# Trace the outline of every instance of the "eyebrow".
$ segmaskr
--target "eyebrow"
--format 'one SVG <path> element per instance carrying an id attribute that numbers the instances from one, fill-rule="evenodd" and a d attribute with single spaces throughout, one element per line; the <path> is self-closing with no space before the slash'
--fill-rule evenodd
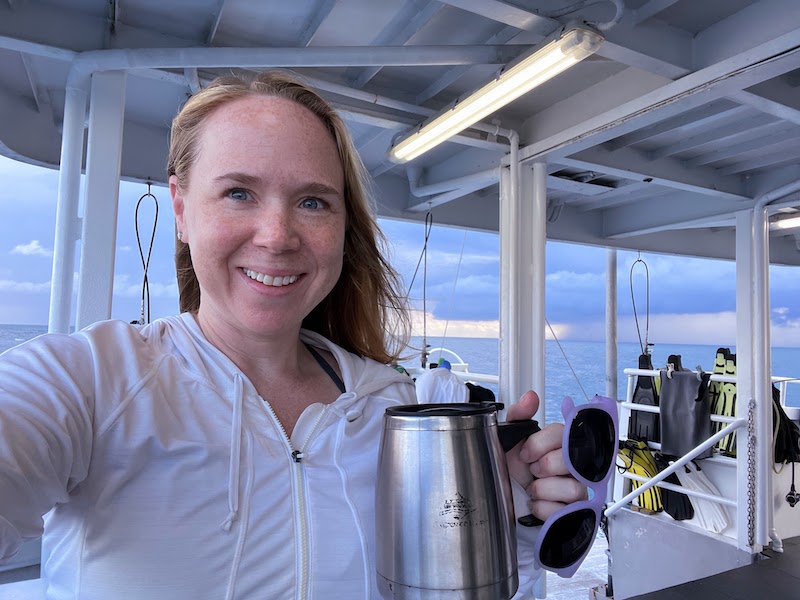
<path id="1" fill-rule="evenodd" d="M 231 181 L 250 186 L 256 186 L 263 183 L 262 178 L 242 172 L 231 172 L 215 177 L 213 183 L 227 182 Z M 311 182 L 299 185 L 295 192 L 305 194 L 333 195 L 342 196 L 342 192 L 331 186 L 321 182 Z"/>

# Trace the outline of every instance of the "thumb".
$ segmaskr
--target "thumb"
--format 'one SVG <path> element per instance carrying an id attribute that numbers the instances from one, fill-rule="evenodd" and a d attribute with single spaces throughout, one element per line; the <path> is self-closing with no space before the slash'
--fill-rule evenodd
<path id="1" fill-rule="evenodd" d="M 532 418 L 538 409 L 539 405 L 539 398 L 535 391 L 530 390 L 523 395 L 518 402 L 513 404 L 507 409 L 506 416 L 507 421 L 527 420 Z"/>

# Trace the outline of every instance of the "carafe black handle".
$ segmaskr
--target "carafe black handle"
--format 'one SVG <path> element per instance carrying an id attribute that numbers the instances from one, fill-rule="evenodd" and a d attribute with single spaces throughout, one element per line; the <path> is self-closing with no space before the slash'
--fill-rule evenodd
<path id="1" fill-rule="evenodd" d="M 520 421 L 512 421 L 498 424 L 498 436 L 504 451 L 507 452 L 524 439 L 540 430 L 537 420 L 522 420 Z M 517 519 L 519 524 L 526 527 L 540 526 L 545 522 L 530 514 Z"/>
<path id="2" fill-rule="evenodd" d="M 537 421 L 529 419 L 527 420 L 511 421 L 498 424 L 498 436 L 504 452 L 508 452 L 510 450 L 524 439 L 541 430 Z"/>

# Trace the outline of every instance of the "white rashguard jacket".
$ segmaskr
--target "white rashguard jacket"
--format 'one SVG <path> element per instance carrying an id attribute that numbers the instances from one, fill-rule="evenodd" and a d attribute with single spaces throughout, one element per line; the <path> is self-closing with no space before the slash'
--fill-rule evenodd
<path id="1" fill-rule="evenodd" d="M 384 410 L 389 406 L 416 402 L 412 379 L 372 360 L 355 356 L 314 333 L 302 331 L 302 341 L 334 354 L 347 390 L 333 404 L 312 404 L 301 416 L 289 441 L 277 418 L 246 377 L 224 354 L 208 343 L 192 316 L 185 313 L 138 328 L 119 321 L 102 322 L 74 335 L 43 335 L 0 356 L 0 561 L 16 553 L 22 541 L 40 536 L 44 518 L 43 569 L 49 600 L 347 599 L 379 598 L 375 584 L 374 497 L 378 448 Z M 531 587 L 524 584 L 535 571 L 529 566 L 520 568 L 521 590 Z M 520 559 L 532 559 L 530 542 L 520 548 Z"/>

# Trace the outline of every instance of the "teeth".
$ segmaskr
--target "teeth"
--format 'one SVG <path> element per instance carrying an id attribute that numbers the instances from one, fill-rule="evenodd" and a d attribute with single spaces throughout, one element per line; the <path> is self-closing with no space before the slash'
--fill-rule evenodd
<path id="1" fill-rule="evenodd" d="M 252 279 L 262 283 L 267 286 L 278 287 L 289 285 L 295 282 L 298 277 L 297 275 L 285 276 L 275 276 L 275 277 L 261 273 L 248 269 L 244 269 L 245 274 Z"/>

